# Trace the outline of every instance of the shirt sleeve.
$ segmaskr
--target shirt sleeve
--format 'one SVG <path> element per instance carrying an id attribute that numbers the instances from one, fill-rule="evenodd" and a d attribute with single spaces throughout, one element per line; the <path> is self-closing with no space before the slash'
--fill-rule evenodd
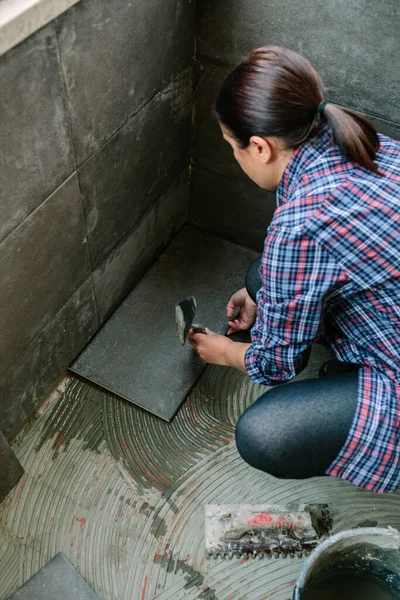
<path id="1" fill-rule="evenodd" d="M 269 230 L 261 263 L 260 272 L 262 287 L 257 295 L 257 318 L 251 333 L 252 343 L 245 356 L 245 363 L 248 374 L 256 382 L 268 385 L 275 385 L 290 380 L 307 364 L 312 342 L 323 333 L 323 322 L 326 297 L 340 284 L 343 274 L 336 262 L 325 250 L 309 237 L 285 227 L 274 227 Z"/>

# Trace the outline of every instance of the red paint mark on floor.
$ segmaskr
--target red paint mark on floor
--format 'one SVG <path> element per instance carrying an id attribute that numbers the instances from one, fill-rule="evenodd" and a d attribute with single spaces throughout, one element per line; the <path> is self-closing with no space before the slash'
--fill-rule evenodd
<path id="1" fill-rule="evenodd" d="M 161 552 L 160 549 L 158 549 L 154 557 L 154 563 L 157 563 L 160 557 Z"/>
<path id="2" fill-rule="evenodd" d="M 248 562 L 249 559 L 248 558 L 245 558 L 241 559 L 241 564 L 243 564 L 247 562 Z"/>
<path id="3" fill-rule="evenodd" d="M 86 518 L 79 518 L 75 515 L 73 515 L 71 522 L 70 529 L 70 533 L 72 533 L 73 525 L 74 527 L 74 522 L 78 522 L 80 525 L 80 529 L 82 529 L 85 525 L 87 521 Z"/>
<path id="4" fill-rule="evenodd" d="M 39 474 L 37 478 L 39 481 L 42 477 L 42 474 Z"/>
<path id="5" fill-rule="evenodd" d="M 98 480 L 101 475 L 106 467 L 108 463 L 108 461 L 105 461 L 105 462 L 102 467 L 98 475 L 97 474 L 96 480 Z"/>
<path id="6" fill-rule="evenodd" d="M 51 447 L 52 450 L 54 450 L 60 439 L 62 435 L 62 430 L 59 430 L 53 443 Z"/>
<path id="7" fill-rule="evenodd" d="M 242 580 L 241 579 L 240 583 L 243 583 L 247 581 L 247 578 L 246 578 Z"/>
<path id="8" fill-rule="evenodd" d="M 143 587 L 142 589 L 141 600 L 145 600 L 146 591 L 147 587 L 148 580 L 148 576 L 146 574 L 144 581 Z"/>

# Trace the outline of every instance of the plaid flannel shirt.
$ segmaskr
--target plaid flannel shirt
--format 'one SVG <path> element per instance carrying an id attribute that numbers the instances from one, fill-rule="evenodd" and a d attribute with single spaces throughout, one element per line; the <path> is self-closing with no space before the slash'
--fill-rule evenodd
<path id="1" fill-rule="evenodd" d="M 339 455 L 327 470 L 327 474 L 345 479 L 358 486 L 378 492 L 394 491 L 400 480 L 400 143 L 382 135 L 376 161 L 382 175 L 376 175 L 344 158 L 333 143 L 330 129 L 326 125 L 317 137 L 295 150 L 277 191 L 277 207 L 266 237 L 260 272 L 263 285 L 257 296 L 257 319 L 252 331 L 252 343 L 245 357 L 247 371 L 256 382 L 273 385 L 285 382 L 294 377 L 307 363 L 311 345 L 315 340 L 324 343 L 338 360 L 360 365 L 357 409 L 347 440 Z"/>

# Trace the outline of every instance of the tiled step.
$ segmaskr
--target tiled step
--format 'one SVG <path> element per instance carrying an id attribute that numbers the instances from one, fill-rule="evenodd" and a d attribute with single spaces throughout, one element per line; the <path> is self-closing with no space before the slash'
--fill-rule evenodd
<path id="1" fill-rule="evenodd" d="M 232 293 L 244 286 L 245 273 L 257 255 L 254 251 L 187 225 L 180 233 L 109 319 L 73 364 L 71 370 L 152 413 L 166 420 L 170 421 L 204 369 L 205 364 L 194 352 L 188 342 L 182 346 L 177 335 L 175 321 L 175 305 L 185 298 L 192 295 L 196 297 L 198 309 L 196 320 L 216 332 L 225 333 L 227 320 L 225 307 Z"/>

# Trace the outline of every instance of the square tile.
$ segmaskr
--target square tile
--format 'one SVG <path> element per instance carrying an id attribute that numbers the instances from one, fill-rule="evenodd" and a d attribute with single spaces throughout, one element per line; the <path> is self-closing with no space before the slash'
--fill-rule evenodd
<path id="1" fill-rule="evenodd" d="M 7 441 L 7 440 L 0 429 L 0 502 L 3 500 L 16 484 L 22 476 L 24 472 L 22 467 Z"/>
<path id="2" fill-rule="evenodd" d="M 191 62 L 194 52 L 194 21 L 195 3 L 190 0 L 147 0 L 142 2 L 122 0 L 107 2 L 95 0 L 84 0 L 62 15 L 57 22 L 61 56 L 65 72 L 77 160 L 79 165 L 92 154 L 118 129 L 132 117 L 142 106 L 167 85 L 168 81 Z"/>
<path id="3" fill-rule="evenodd" d="M 265 238 L 276 207 L 275 195 L 245 182 L 207 169 L 194 167 L 192 171 L 189 213 L 190 220 L 203 227 L 209 228 L 226 235 L 261 252 L 263 248 Z"/>
<path id="4" fill-rule="evenodd" d="M 174 233 L 178 232 L 187 219 L 189 194 L 189 172 L 186 168 L 179 177 L 170 185 L 168 189 L 157 201 L 152 208 L 126 236 L 94 272 L 93 276 L 96 294 L 96 298 L 100 321 L 103 321 L 137 282 L 158 255 L 170 240 Z"/>
<path id="5" fill-rule="evenodd" d="M 92 268 L 97 268 L 110 252 L 124 237 L 189 162 L 191 127 L 192 93 L 192 68 L 184 71 L 116 134 L 78 170 L 83 198 Z"/>
<path id="6" fill-rule="evenodd" d="M 34 338 L 61 308 L 86 279 L 90 272 L 77 176 L 73 175 L 0 244 L 0 325 L 0 375 L 16 359 Z"/>
<path id="7" fill-rule="evenodd" d="M 167 421 L 171 420 L 205 368 L 205 364 L 188 343 L 183 347 L 177 335 L 175 320 L 175 305 L 190 295 L 195 295 L 198 305 L 197 321 L 217 332 L 225 332 L 227 326 L 226 305 L 231 295 L 243 286 L 247 269 L 257 256 L 255 252 L 186 225 L 100 330 L 73 364 L 71 370 L 113 392 Z"/>
<path id="8" fill-rule="evenodd" d="M 57 48 L 55 36 L 51 26 L 47 26 L 7 53 L 0 57 L 0 141 L 1 149 L 0 172 L 0 203 L 2 214 L 0 225 L 0 242 L 12 231 L 72 173 L 74 165 L 61 77 L 57 55 Z"/>
<path id="9" fill-rule="evenodd" d="M 59 553 L 18 590 L 8 598 L 11 600 L 94 600 L 100 600 L 86 582 L 68 561 L 64 554 Z"/>
<path id="10" fill-rule="evenodd" d="M 195 108 L 193 129 L 192 160 L 196 165 L 203 166 L 208 168 L 245 181 L 248 185 L 253 185 L 251 181 L 243 172 L 234 158 L 232 148 L 223 138 L 218 122 L 212 114 L 212 110 L 221 85 L 229 72 L 227 69 L 204 63 L 196 91 L 195 100 Z"/>
<path id="11" fill-rule="evenodd" d="M 197 47 L 199 59 L 218 64 L 234 65 L 253 49 L 267 44 L 285 46 L 298 51 L 309 59 L 321 75 L 330 100 L 400 123 L 400 105 L 398 101 L 398 92 L 400 85 L 400 45 L 398 41 L 400 6 L 397 0 L 389 0 L 378 5 L 372 0 L 358 0 L 351 2 L 340 0 L 328 3 L 324 0 L 312 0 L 308 2 L 284 2 L 276 0 L 255 4 L 250 0 L 204 0 L 198 4 Z"/>
<path id="12" fill-rule="evenodd" d="M 23 352 L 0 377 L 0 420 L 3 431 L 8 437 L 15 435 L 20 429 L 24 421 L 30 417 L 40 402 L 52 389 L 65 374 L 67 367 L 87 343 L 98 328 L 98 322 L 92 278 L 90 276 L 72 296 L 61 309 L 44 327 Z"/>

